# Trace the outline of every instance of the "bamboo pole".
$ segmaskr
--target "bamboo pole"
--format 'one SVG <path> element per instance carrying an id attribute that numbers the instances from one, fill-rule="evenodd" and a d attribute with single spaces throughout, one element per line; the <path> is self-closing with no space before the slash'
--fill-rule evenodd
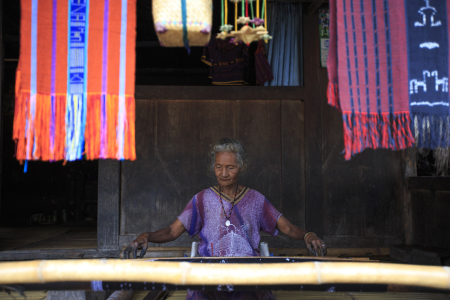
<path id="1" fill-rule="evenodd" d="M 407 285 L 450 290 L 450 267 L 424 266 L 382 263 L 346 262 L 313 262 L 291 263 L 245 264 L 210 264 L 179 262 L 150 262 L 139 260 L 130 260 L 61 260 L 13 262 L 0 263 L 0 284 L 15 284 L 38 283 L 72 281 L 108 281 L 149 282 L 184 285 L 253 285 L 320 284 L 386 284 Z"/>

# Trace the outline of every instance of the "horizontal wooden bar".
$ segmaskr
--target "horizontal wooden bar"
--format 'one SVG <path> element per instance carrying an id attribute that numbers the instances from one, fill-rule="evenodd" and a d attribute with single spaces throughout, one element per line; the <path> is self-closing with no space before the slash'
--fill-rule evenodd
<path id="1" fill-rule="evenodd" d="M 135 88 L 135 97 L 139 100 L 303 100 L 305 97 L 305 88 L 301 86 L 295 87 L 271 87 L 249 86 L 160 86 L 138 85 Z"/>
<path id="2" fill-rule="evenodd" d="M 450 191 L 450 176 L 418 176 L 414 177 L 409 177 L 408 180 L 408 187 L 410 190 L 417 189 L 425 190 L 440 191 Z"/>
<path id="3" fill-rule="evenodd" d="M 445 267 L 398 264 L 359 262 L 330 262 L 320 261 L 297 263 L 261 263 L 253 264 L 231 263 L 227 264 L 221 263 L 208 264 L 181 262 L 153 262 L 138 260 L 56 260 L 21 262 L 6 262 L 0 263 L 0 284 L 44 283 L 49 282 L 78 281 L 110 281 L 149 282 L 184 285 L 242 285 L 321 284 L 386 284 L 407 285 L 450 290 L 450 270 Z"/>

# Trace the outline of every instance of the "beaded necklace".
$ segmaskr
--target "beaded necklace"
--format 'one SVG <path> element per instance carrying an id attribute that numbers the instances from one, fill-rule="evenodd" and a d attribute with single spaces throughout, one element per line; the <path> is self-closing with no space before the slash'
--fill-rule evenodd
<path id="1" fill-rule="evenodd" d="M 236 202 L 236 197 L 238 193 L 239 187 L 238 183 L 237 186 L 234 198 L 232 204 L 231 211 L 230 209 L 230 214 L 227 216 L 226 212 L 224 208 L 222 197 L 222 188 L 219 184 L 219 189 L 220 199 L 219 199 L 222 206 L 223 212 L 226 219 L 225 225 L 227 226 L 227 227 L 231 225 L 230 218 L 234 207 Z"/>

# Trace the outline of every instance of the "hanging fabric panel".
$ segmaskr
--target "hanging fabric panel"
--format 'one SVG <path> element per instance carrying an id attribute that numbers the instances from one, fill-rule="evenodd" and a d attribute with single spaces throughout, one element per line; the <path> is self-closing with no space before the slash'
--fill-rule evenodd
<path id="1" fill-rule="evenodd" d="M 362 152 L 366 148 L 383 148 L 398 150 L 413 146 L 432 149 L 449 147 L 450 128 L 449 123 L 449 97 L 448 86 L 449 64 L 449 11 L 450 0 L 443 1 L 433 0 L 408 1 L 390 0 L 345 0 L 341 1 L 334 0 L 330 2 L 331 31 L 330 50 L 328 58 L 328 103 L 342 110 L 344 127 L 345 158 L 350 159 L 351 155 Z"/>
<path id="2" fill-rule="evenodd" d="M 16 142 L 16 159 L 21 160 L 37 160 L 50 161 L 87 159 L 135 159 L 135 110 L 134 87 L 135 65 L 136 0 L 21 0 L 21 43 L 19 63 L 16 74 L 16 99 L 13 138 Z"/>
<path id="3" fill-rule="evenodd" d="M 270 2 L 268 5 L 268 30 L 273 37 L 268 44 L 268 60 L 271 67 L 274 79 L 265 84 L 267 86 L 297 86 L 302 85 L 301 70 L 300 64 L 301 60 L 301 36 L 302 8 L 301 3 L 292 3 Z"/>

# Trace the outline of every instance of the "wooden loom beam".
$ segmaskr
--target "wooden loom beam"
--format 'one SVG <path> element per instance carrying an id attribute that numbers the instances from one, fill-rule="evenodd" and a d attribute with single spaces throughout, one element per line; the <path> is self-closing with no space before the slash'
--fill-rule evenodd
<path id="1" fill-rule="evenodd" d="M 0 284 L 18 284 L 75 281 L 105 281 L 152 282 L 183 285 L 255 285 L 308 284 L 384 284 L 407 285 L 450 290 L 450 267 L 443 267 L 378 263 L 322 262 L 251 264 L 206 264 L 182 262 L 150 262 L 139 260 L 61 260 L 48 261 L 7 262 L 0 264 Z"/>

